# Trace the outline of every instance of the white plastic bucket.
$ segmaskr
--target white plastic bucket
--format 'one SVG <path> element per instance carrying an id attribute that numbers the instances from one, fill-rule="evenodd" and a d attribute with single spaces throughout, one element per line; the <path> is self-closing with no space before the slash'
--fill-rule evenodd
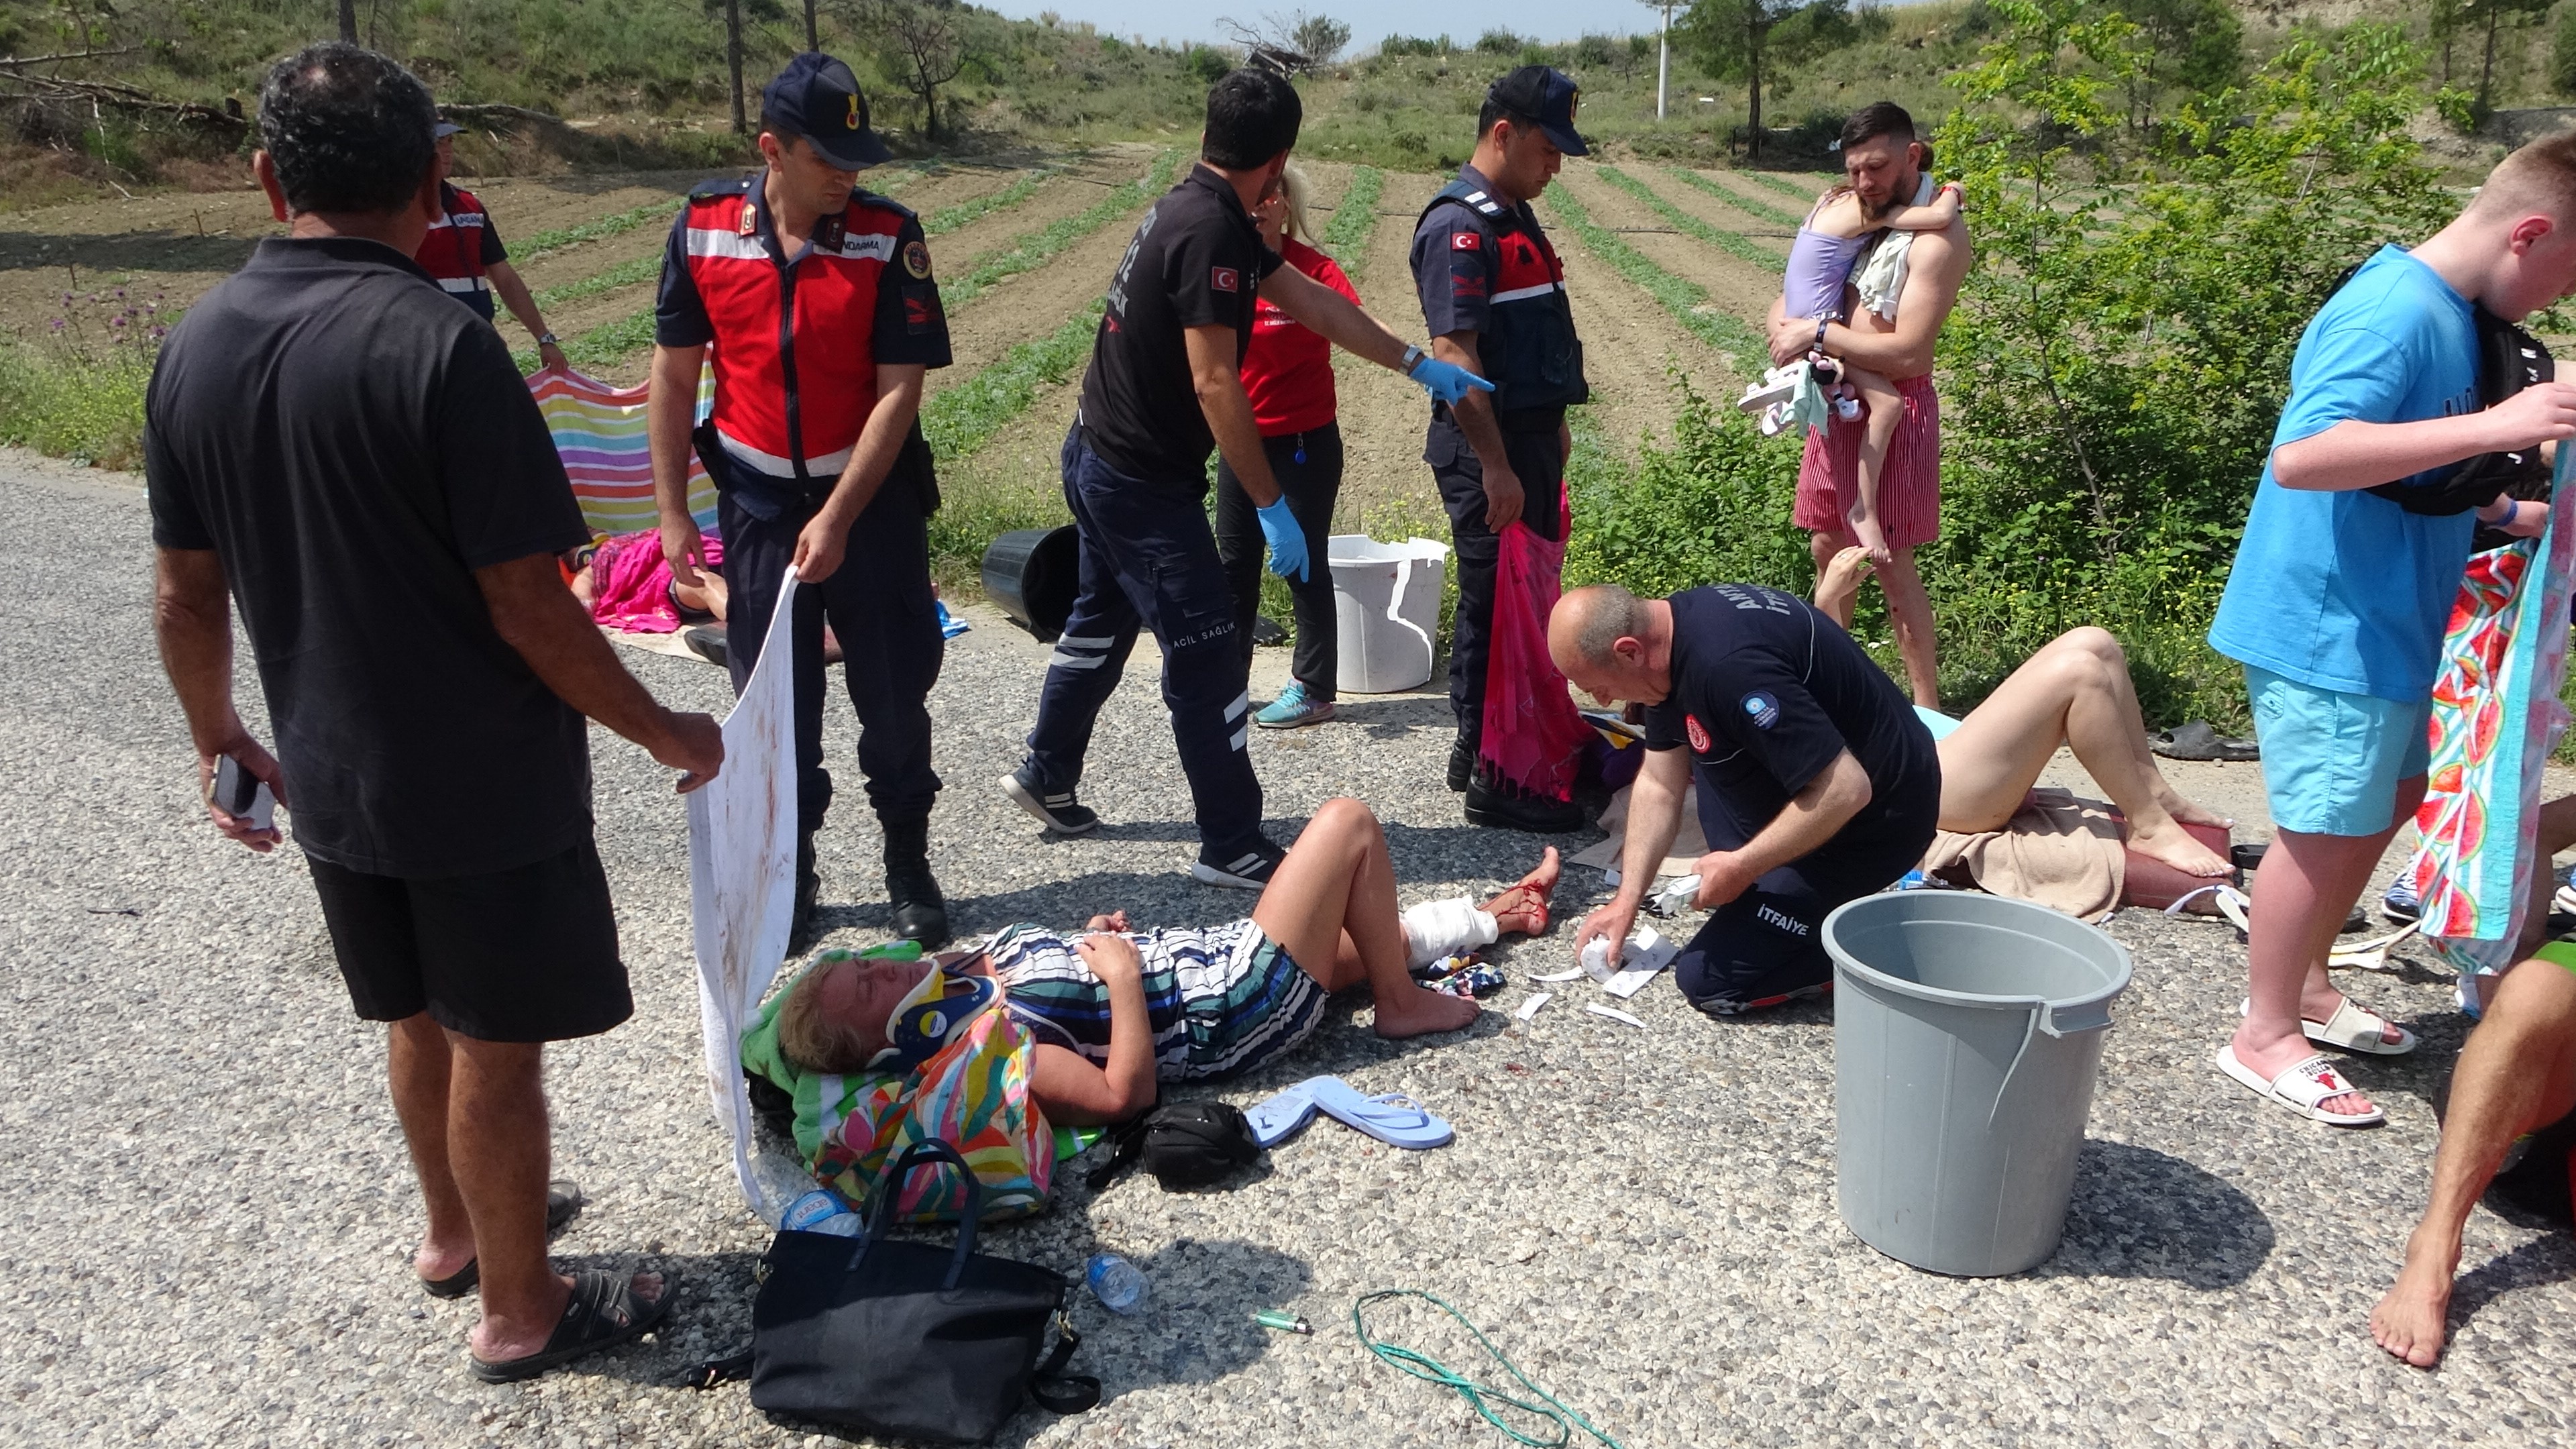
<path id="1" fill-rule="evenodd" d="M 1448 546 L 1415 536 L 1400 543 L 1381 542 L 1365 535 L 1335 535 L 1328 540 L 1328 559 L 1336 596 L 1337 656 L 1336 691 L 1350 693 L 1387 693 L 1416 689 L 1431 679 Z"/>

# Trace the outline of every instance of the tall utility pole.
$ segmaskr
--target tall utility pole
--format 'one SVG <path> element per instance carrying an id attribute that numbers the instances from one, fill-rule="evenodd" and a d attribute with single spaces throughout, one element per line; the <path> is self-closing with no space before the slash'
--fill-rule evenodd
<path id="1" fill-rule="evenodd" d="M 339 37 L 344 43 L 355 44 L 358 40 L 355 0 L 340 0 L 337 7 Z"/>
<path id="2" fill-rule="evenodd" d="M 820 51 L 816 0 L 805 0 L 804 11 L 805 30 L 808 51 Z"/>
<path id="3" fill-rule="evenodd" d="M 1672 12 L 1678 0 L 1643 0 L 1646 4 L 1661 11 L 1662 21 L 1659 30 L 1659 60 L 1656 116 L 1659 121 L 1666 118 L 1669 75 L 1669 31 Z"/>

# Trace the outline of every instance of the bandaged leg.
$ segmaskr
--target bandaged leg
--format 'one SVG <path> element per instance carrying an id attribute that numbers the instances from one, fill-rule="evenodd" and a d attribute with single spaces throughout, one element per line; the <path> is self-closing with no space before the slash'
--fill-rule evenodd
<path id="1" fill-rule="evenodd" d="M 1400 920 L 1408 948 L 1408 966 L 1423 966 L 1474 947 L 1492 944 L 1499 938 L 1499 924 L 1494 916 L 1479 909 L 1468 897 L 1423 903 L 1402 911 Z"/>

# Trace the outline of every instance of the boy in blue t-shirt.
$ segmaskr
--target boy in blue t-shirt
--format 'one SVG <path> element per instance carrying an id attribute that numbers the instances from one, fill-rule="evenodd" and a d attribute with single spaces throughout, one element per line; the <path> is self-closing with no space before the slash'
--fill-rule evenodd
<path id="1" fill-rule="evenodd" d="M 2546 524 L 2546 508 L 2501 498 L 2471 514 L 2420 515 L 2364 490 L 2389 482 L 2430 486 L 2468 458 L 2576 435 L 2576 385 L 2547 382 L 2481 411 L 2474 306 L 2512 322 L 2576 289 L 2576 135 L 2538 141 L 2505 159 L 2461 216 L 2413 251 L 2384 247 L 2334 294 L 2308 326 L 2293 360 L 2290 392 L 2209 641 L 2245 667 L 2277 840 L 2257 877 L 2250 923 L 2248 1013 L 2217 1065 L 2248 1088 L 2313 1120 L 2359 1127 L 2385 1118 L 2309 1041 L 2385 1056 L 2410 1051 L 2414 1037 L 2340 997 L 2325 975 L 2325 955 L 2399 823 L 2414 812 L 2424 793 L 2430 694 L 2443 634 L 2478 521 L 2532 537 Z"/>

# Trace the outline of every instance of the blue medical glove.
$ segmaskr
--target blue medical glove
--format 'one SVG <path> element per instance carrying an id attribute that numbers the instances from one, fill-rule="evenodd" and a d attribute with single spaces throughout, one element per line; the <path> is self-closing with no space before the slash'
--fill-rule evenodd
<path id="1" fill-rule="evenodd" d="M 1453 407 L 1473 389 L 1492 392 L 1496 386 L 1484 378 L 1461 367 L 1426 355 L 1418 361 L 1408 375 L 1411 379 L 1424 386 L 1436 401 Z"/>
<path id="2" fill-rule="evenodd" d="M 1304 533 L 1283 494 L 1271 504 L 1257 509 L 1257 518 L 1269 546 L 1271 571 L 1282 577 L 1304 581 L 1309 577 L 1310 567 Z"/>

